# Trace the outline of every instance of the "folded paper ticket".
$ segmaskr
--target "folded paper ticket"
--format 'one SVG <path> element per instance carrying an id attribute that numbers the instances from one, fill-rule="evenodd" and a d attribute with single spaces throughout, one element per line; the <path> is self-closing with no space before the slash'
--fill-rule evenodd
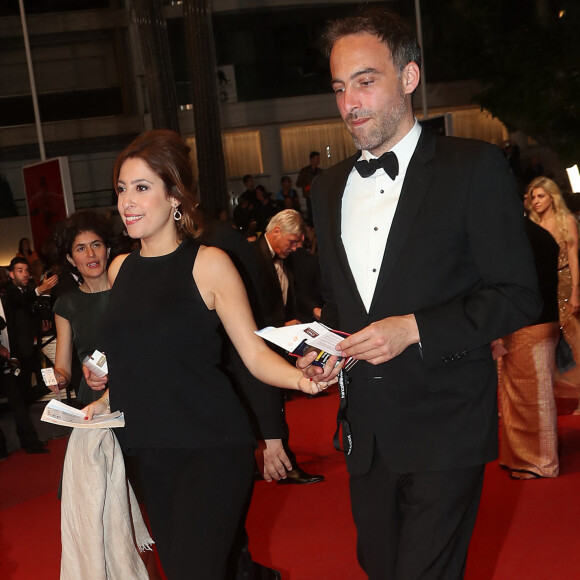
<path id="1" fill-rule="evenodd" d="M 344 358 L 335 348 L 348 334 L 333 330 L 318 322 L 280 327 L 267 327 L 256 332 L 257 335 L 287 351 L 290 355 L 301 357 L 314 350 L 319 353 L 313 364 L 323 367 L 331 356 L 338 356 L 340 361 Z M 350 368 L 356 361 L 349 357 L 345 364 L 345 369 Z"/>

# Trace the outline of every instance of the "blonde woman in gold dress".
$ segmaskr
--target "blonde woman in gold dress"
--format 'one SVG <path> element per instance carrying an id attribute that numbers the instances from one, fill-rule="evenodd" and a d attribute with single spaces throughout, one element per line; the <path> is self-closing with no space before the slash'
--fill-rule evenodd
<path id="1" fill-rule="evenodd" d="M 512 479 L 533 479 L 539 477 L 557 477 L 559 473 L 557 422 L 557 412 L 554 391 L 554 379 L 556 368 L 556 347 L 559 336 L 558 273 L 559 246 L 549 232 L 527 218 L 524 224 L 532 248 L 543 305 L 542 313 L 534 323 L 518 330 L 502 339 L 505 350 L 500 367 L 499 398 L 502 410 L 499 461 L 501 466 L 509 470 Z"/>
<path id="2" fill-rule="evenodd" d="M 555 239 L 560 247 L 558 271 L 558 295 L 560 324 L 564 337 L 570 346 L 575 360 L 578 366 L 574 369 L 556 377 L 557 382 L 563 382 L 570 386 L 580 387 L 580 321 L 578 317 L 580 310 L 580 271 L 578 255 L 579 244 L 578 237 L 578 225 L 576 220 L 565 204 L 560 189 L 554 181 L 546 177 L 538 177 L 529 184 L 526 193 L 530 219 L 546 229 Z M 580 413 L 580 404 L 575 413 Z"/>

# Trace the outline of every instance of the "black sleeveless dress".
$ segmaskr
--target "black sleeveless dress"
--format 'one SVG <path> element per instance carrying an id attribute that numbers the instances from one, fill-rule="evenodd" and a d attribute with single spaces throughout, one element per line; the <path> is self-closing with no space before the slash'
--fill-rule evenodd
<path id="1" fill-rule="evenodd" d="M 200 245 L 192 240 L 184 240 L 172 254 L 158 257 L 143 257 L 137 252 L 130 254 L 124 262 L 116 278 L 102 325 L 102 344 L 108 363 L 111 408 L 125 413 L 126 427 L 115 431 L 124 450 L 135 448 L 199 448 L 252 443 L 253 439 L 247 416 L 226 377 L 219 368 L 222 345 L 219 331 L 221 323 L 217 314 L 206 307 L 192 276 L 192 270 Z"/>
<path id="2" fill-rule="evenodd" d="M 146 258 L 135 252 L 126 258 L 117 276 L 103 322 L 103 343 L 108 362 L 111 407 L 125 412 L 126 427 L 115 430 L 122 446 L 135 462 L 152 533 L 165 574 L 172 580 L 204 579 L 223 580 L 232 547 L 250 497 L 254 467 L 253 440 L 247 416 L 226 377 L 219 369 L 221 352 L 220 321 L 215 311 L 208 310 L 192 277 L 192 270 L 199 248 L 197 242 L 186 240 L 173 252 L 165 256 Z"/>

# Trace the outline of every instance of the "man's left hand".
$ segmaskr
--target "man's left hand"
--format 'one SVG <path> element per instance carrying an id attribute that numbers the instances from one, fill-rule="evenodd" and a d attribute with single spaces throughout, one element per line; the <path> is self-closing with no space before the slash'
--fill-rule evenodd
<path id="1" fill-rule="evenodd" d="M 82 370 L 86 381 L 88 385 L 92 390 L 99 391 L 104 390 L 107 386 L 108 378 L 108 374 L 101 377 L 99 377 L 90 370 L 87 366 L 83 365 Z"/>
<path id="2" fill-rule="evenodd" d="M 389 361 L 403 352 L 409 345 L 420 342 L 419 332 L 415 318 L 413 314 L 402 316 L 396 316 L 387 318 L 374 322 L 360 331 L 348 337 L 337 345 L 337 350 L 340 350 L 345 357 L 352 357 L 357 360 L 364 360 L 372 364 L 377 365 Z"/>
<path id="3" fill-rule="evenodd" d="M 283 444 L 281 439 L 265 439 L 266 447 L 263 452 L 264 467 L 263 476 L 266 481 L 270 482 L 273 480 L 278 480 L 287 478 L 287 471 L 291 471 L 293 467 L 284 449 Z"/>

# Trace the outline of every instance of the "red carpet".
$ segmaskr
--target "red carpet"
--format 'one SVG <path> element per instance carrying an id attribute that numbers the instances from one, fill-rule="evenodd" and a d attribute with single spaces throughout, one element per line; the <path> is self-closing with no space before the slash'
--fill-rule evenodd
<path id="1" fill-rule="evenodd" d="M 300 397 L 288 403 L 287 409 L 292 435 L 292 445 L 306 471 L 325 474 L 326 482 L 302 486 L 280 486 L 263 482 L 257 483 L 248 521 L 250 548 L 256 561 L 279 568 L 285 580 L 357 580 L 366 578 L 356 563 L 355 534 L 348 502 L 348 481 L 342 457 L 332 447 L 331 441 L 335 423 L 334 415 L 338 401 L 335 391 L 331 396 L 315 399 Z M 580 417 L 569 415 L 576 405 L 561 404 L 559 423 L 561 454 L 561 477 L 548 480 L 514 481 L 495 462 L 487 467 L 483 499 L 469 555 L 466 580 L 580 580 L 580 501 Z M 56 496 L 66 439 L 50 440 L 51 453 L 43 456 L 27 455 L 21 451 L 14 452 L 7 461 L 0 463 L 0 580 L 56 580 L 59 576 L 60 545 L 59 504 Z"/>

